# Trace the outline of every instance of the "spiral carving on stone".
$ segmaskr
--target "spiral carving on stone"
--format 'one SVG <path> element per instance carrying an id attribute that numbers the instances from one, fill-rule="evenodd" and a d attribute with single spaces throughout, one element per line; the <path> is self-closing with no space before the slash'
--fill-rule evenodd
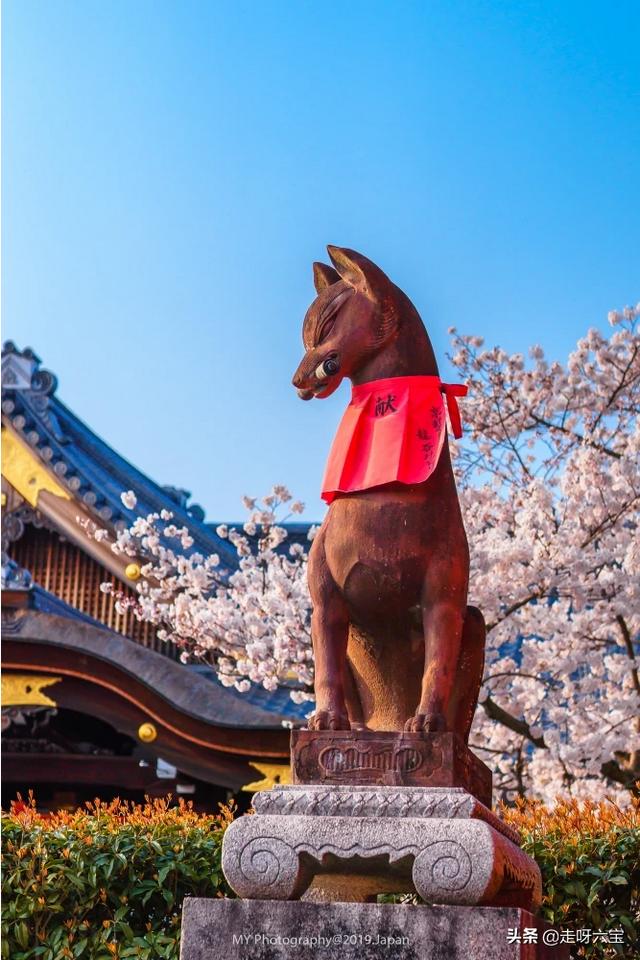
<path id="1" fill-rule="evenodd" d="M 289 899 L 293 893 L 298 875 L 298 857 L 295 850 L 287 843 L 275 837 L 256 837 L 248 842 L 239 853 L 238 862 L 240 877 L 232 879 L 232 885 L 241 896 L 266 897 L 277 899 Z"/>
<path id="2" fill-rule="evenodd" d="M 413 880 L 419 894 L 427 901 L 445 893 L 450 894 L 464 889 L 470 881 L 473 870 L 469 855 L 463 846 L 455 841 L 444 840 L 435 842 L 427 846 L 416 856 L 413 867 Z M 449 897 L 446 902 L 451 902 Z"/>

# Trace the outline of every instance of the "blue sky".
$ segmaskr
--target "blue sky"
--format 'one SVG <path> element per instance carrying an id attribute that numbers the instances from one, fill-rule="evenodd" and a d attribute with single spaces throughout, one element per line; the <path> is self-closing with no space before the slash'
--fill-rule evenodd
<path id="1" fill-rule="evenodd" d="M 357 248 L 376 261 L 413 298 L 443 359 L 450 324 L 518 352 L 539 341 L 553 357 L 563 358 L 588 326 L 606 326 L 606 311 L 636 301 L 639 295 L 640 147 L 637 2 L 428 2 L 358 2 L 167 0 L 6 0 L 3 4 L 3 336 L 32 347 L 58 376 L 60 397 L 124 455 L 160 482 L 189 488 L 213 519 L 242 517 L 241 493 L 259 494 L 281 481 L 308 503 L 306 518 L 322 517 L 319 484 L 328 448 L 349 393 L 346 385 L 327 402 L 299 402 L 289 380 L 301 356 L 300 321 L 313 295 L 311 265 L 329 243 Z"/>

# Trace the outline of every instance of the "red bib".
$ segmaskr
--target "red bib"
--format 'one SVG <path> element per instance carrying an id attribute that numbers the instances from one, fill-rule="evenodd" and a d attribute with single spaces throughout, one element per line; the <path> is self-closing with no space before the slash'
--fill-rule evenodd
<path id="1" fill-rule="evenodd" d="M 352 387 L 352 398 L 343 416 L 329 454 L 322 485 L 322 499 L 331 504 L 336 494 L 359 491 L 394 482 L 413 484 L 424 482 L 436 468 L 445 437 L 444 394 L 454 436 L 458 438 L 462 435 L 460 416 L 456 398 L 467 394 L 467 386 L 455 384 L 445 384 L 436 376 L 405 376 L 378 380 Z"/>

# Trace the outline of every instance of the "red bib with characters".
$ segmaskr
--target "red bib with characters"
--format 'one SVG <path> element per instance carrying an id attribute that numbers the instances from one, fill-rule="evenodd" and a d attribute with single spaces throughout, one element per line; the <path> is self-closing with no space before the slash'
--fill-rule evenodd
<path id="1" fill-rule="evenodd" d="M 435 470 L 445 438 L 445 398 L 454 437 L 462 436 L 460 415 L 456 398 L 467 394 L 467 386 L 443 383 L 438 376 L 402 376 L 382 379 L 352 387 L 352 398 L 343 416 L 331 448 L 322 485 L 322 499 L 330 504 L 337 494 L 361 491 L 393 482 L 415 484 L 424 482 Z"/>

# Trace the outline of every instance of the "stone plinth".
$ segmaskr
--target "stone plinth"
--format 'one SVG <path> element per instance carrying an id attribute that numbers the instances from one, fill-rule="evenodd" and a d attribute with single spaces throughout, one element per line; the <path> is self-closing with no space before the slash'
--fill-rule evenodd
<path id="1" fill-rule="evenodd" d="M 292 730 L 291 747 L 293 782 L 299 784 L 378 786 L 462 787 L 490 808 L 492 784 L 491 772 L 468 748 L 457 734 L 356 731 L 322 731 Z"/>
<path id="2" fill-rule="evenodd" d="M 416 891 L 426 902 L 457 905 L 496 904 L 535 909 L 541 900 L 541 880 L 538 865 L 519 848 L 517 834 L 474 797 L 460 788 L 423 787 L 323 786 L 317 785 L 280 786 L 254 796 L 255 815 L 241 817 L 229 826 L 223 840 L 222 865 L 227 880 L 240 898 L 290 900 L 304 897 L 320 900 L 372 900 L 378 893 Z"/>
<path id="3" fill-rule="evenodd" d="M 180 960 L 292 960 L 336 960 L 444 960 L 569 960 L 568 946 L 545 947 L 542 941 L 548 926 L 522 909 L 506 907 L 415 906 L 391 904 L 291 903 L 270 901 L 194 899 L 184 901 Z M 510 931 L 519 930 L 521 937 L 525 928 L 536 933 L 537 943 L 509 942 Z"/>

